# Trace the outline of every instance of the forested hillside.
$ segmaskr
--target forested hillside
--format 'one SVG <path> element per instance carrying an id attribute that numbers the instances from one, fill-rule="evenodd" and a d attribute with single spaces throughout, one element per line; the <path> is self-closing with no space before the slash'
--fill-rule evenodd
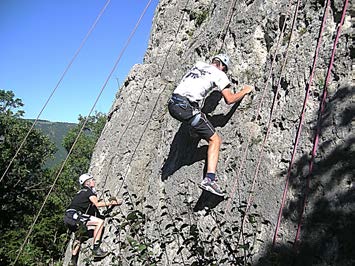
<path id="1" fill-rule="evenodd" d="M 46 167 L 50 168 L 57 164 L 63 160 L 64 160 L 67 155 L 67 151 L 65 149 L 63 145 L 63 140 L 69 131 L 71 129 L 77 126 L 78 125 L 74 123 L 58 122 L 52 122 L 44 120 L 38 120 L 36 123 L 35 128 L 39 129 L 54 143 L 57 150 L 56 151 L 53 159 L 49 159 L 46 163 Z M 29 120 L 32 124 L 34 120 L 29 119 Z"/>

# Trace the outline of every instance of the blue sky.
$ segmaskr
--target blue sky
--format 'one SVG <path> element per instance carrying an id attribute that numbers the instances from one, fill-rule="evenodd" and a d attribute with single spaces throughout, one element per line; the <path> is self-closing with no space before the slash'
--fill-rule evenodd
<path id="1" fill-rule="evenodd" d="M 16 97 L 22 99 L 24 104 L 25 118 L 36 118 L 92 25 L 107 1 L 106 0 L 0 0 L 0 89 L 13 91 Z M 149 0 L 111 0 L 109 4 L 86 43 L 72 65 L 41 115 L 40 119 L 56 122 L 76 122 L 79 114 L 86 116 L 90 111 L 98 95 L 133 29 Z M 133 65 L 142 62 L 148 43 L 154 12 L 159 0 L 153 0 L 142 21 L 94 109 L 107 114 L 113 102 L 119 85 L 123 83 L 129 71 Z"/>

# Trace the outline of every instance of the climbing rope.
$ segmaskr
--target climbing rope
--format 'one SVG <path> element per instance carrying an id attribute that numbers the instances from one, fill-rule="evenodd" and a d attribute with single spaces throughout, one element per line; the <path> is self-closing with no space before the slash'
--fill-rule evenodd
<path id="1" fill-rule="evenodd" d="M 140 137 L 128 163 L 125 171 L 122 177 L 122 182 L 115 195 L 118 196 L 123 186 L 127 186 L 126 182 L 126 178 L 130 169 L 132 163 L 135 155 L 141 142 L 148 127 L 155 111 L 158 105 L 158 102 L 162 95 L 166 89 L 167 85 L 163 87 L 163 88 L 159 93 L 146 124 L 146 125 Z M 163 74 L 162 73 L 170 53 L 171 49 L 173 45 L 176 45 L 176 42 L 173 42 L 169 48 L 165 56 L 164 63 L 163 63 L 159 72 L 159 75 Z M 128 124 L 121 135 L 119 142 L 120 143 L 123 136 L 126 132 L 128 128 L 130 123 L 131 123 L 136 112 L 134 111 L 134 112 L 129 120 Z M 176 39 L 181 28 L 184 14 L 182 14 L 179 26 L 178 27 L 175 36 Z M 128 197 L 133 207 L 135 207 L 135 204 L 132 198 L 133 198 L 130 192 L 127 190 Z M 139 97 L 140 99 L 144 91 L 144 89 L 142 89 Z M 139 102 L 139 101 L 140 100 L 136 101 L 136 106 L 134 110 L 137 110 L 136 109 Z M 190 1 L 191 0 L 187 0 L 185 6 L 187 6 Z M 104 189 L 105 188 L 108 174 L 106 176 Z M 113 158 L 109 161 L 112 162 L 115 157 L 114 155 Z M 148 82 L 146 78 L 145 83 Z M 179 255 L 182 256 L 182 254 Z"/>
<path id="2" fill-rule="evenodd" d="M 291 30 L 290 37 L 286 50 L 283 64 L 281 70 L 280 77 L 278 83 L 277 88 L 275 92 L 273 101 L 268 122 L 267 130 L 262 144 L 260 149 L 259 156 L 257 164 L 255 171 L 251 188 L 249 194 L 245 211 L 243 215 L 242 224 L 240 232 L 241 236 L 243 233 L 245 222 L 246 224 L 247 213 L 251 205 L 252 199 L 252 195 L 254 191 L 254 188 L 258 174 L 265 145 L 270 132 L 271 124 L 274 111 L 277 104 L 277 99 L 282 77 L 286 66 L 288 56 L 289 48 L 291 43 L 294 30 L 300 2 L 300 0 L 298 0 L 294 13 L 293 18 Z M 268 78 L 258 109 L 256 119 L 258 119 L 263 101 L 266 91 L 267 84 L 272 72 L 274 61 L 276 57 L 275 55 L 272 63 Z M 240 166 L 238 174 L 228 203 L 226 208 L 228 211 L 236 190 L 236 185 L 238 181 L 240 173 L 244 163 Z M 286 20 L 281 31 L 277 46 L 276 53 L 280 43 L 279 43 L 282 38 L 285 28 Z M 245 161 L 247 155 L 247 151 L 251 138 L 249 136 L 247 143 L 244 153 Z M 290 7 L 291 0 L 288 5 Z"/>
<path id="3" fill-rule="evenodd" d="M 271 64 L 268 77 L 266 81 L 262 96 L 261 97 L 257 110 L 255 118 L 256 118 L 257 120 L 261 113 L 261 108 L 264 101 L 264 99 L 266 95 L 267 89 L 274 67 L 274 63 L 275 63 L 280 46 L 286 27 L 287 23 L 286 23 L 291 11 L 290 7 L 291 3 L 294 0 L 289 0 L 287 7 L 288 12 L 285 21 L 278 37 L 278 40 L 276 46 L 274 55 Z M 232 187 L 232 190 L 230 194 L 228 202 L 227 202 L 225 210 L 230 212 L 230 207 L 233 200 L 233 195 L 235 195 L 237 187 L 238 187 L 238 181 L 240 177 L 241 172 L 244 167 L 244 163 L 246 160 L 252 136 L 251 134 L 248 134 L 248 136 L 245 147 L 240 165 L 239 170 L 236 175 L 235 182 Z M 250 190 L 249 199 L 250 199 L 253 189 Z M 240 196 L 239 192 L 237 196 Z M 249 206 L 250 204 L 246 205 Z M 250 200 L 247 201 L 250 202 Z M 254 181 L 253 184 L 255 183 Z"/>
<path id="4" fill-rule="evenodd" d="M 284 61 L 284 62 L 282 66 L 280 76 L 277 87 L 274 97 L 273 102 L 271 109 L 266 133 L 259 153 L 259 157 L 258 160 L 253 179 L 252 186 L 250 191 L 246 209 L 246 211 L 243 217 L 241 234 L 243 233 L 243 229 L 245 224 L 247 215 L 246 214 L 249 209 L 251 205 L 252 195 L 258 174 L 266 142 L 270 132 L 271 128 L 272 119 L 277 102 L 278 92 L 280 87 L 281 81 L 286 65 L 288 57 L 289 47 L 291 43 L 294 30 L 296 22 L 298 12 L 300 1 L 301 0 L 298 0 L 296 6 L 294 13 L 291 30 L 290 37 L 286 50 Z"/>
<path id="5" fill-rule="evenodd" d="M 274 97 L 271 109 L 266 133 L 259 153 L 260 155 L 257 164 L 253 180 L 257 179 L 256 178 L 261 164 L 261 159 L 264 151 L 265 145 L 271 129 L 271 126 L 273 114 L 278 101 L 277 96 L 278 98 L 278 92 L 280 88 L 282 76 L 285 69 L 288 57 L 289 48 L 292 38 L 296 22 L 297 15 L 299 7 L 300 1 L 301 0 L 298 0 L 296 6 L 293 18 L 291 30 L 290 37 L 286 50 L 284 62 L 282 66 L 280 76 L 277 87 Z M 254 181 L 253 181 L 253 187 L 255 183 Z"/>
<path id="6" fill-rule="evenodd" d="M 147 129 L 150 121 L 151 121 L 152 117 L 157 106 L 158 101 L 161 95 L 165 90 L 167 86 L 165 86 L 158 95 L 158 96 L 153 108 L 148 120 L 147 121 L 146 126 L 143 131 L 132 154 L 131 158 L 126 168 L 126 170 L 124 176 L 125 177 L 127 176 L 128 172 L 133 161 L 134 155 L 135 155 L 137 150 L 138 150 L 139 144 L 140 144 Z M 118 195 L 124 183 L 123 181 L 122 183 L 116 194 L 117 195 Z"/>
<path id="7" fill-rule="evenodd" d="M 236 9 L 235 7 L 236 5 L 236 0 L 233 0 L 229 6 L 228 11 L 227 9 L 227 14 L 224 19 L 223 26 L 222 26 L 220 31 L 212 36 L 213 37 L 208 37 L 209 41 L 207 42 L 206 43 L 206 47 L 210 47 L 211 43 L 215 41 L 216 40 L 222 39 L 221 45 L 220 47 L 215 49 L 214 53 L 221 53 L 222 49 L 224 45 L 225 37 L 227 33 L 229 27 L 234 13 Z M 189 50 L 196 50 L 197 48 L 198 47 L 193 48 L 193 43 L 190 47 L 191 49 Z M 209 8 L 210 10 L 212 3 L 212 2 L 211 1 Z M 185 50 L 184 55 L 186 58 L 186 52 Z M 215 46 L 216 48 L 218 44 L 216 44 Z"/>
<path id="8" fill-rule="evenodd" d="M 312 150 L 312 154 L 311 158 L 309 162 L 309 168 L 308 172 L 306 185 L 305 194 L 303 201 L 302 209 L 300 215 L 297 230 L 296 236 L 294 242 L 294 246 L 296 246 L 298 242 L 304 213 L 306 208 L 308 192 L 309 192 L 310 180 L 311 175 L 313 171 L 313 165 L 317 150 L 320 132 L 321 130 L 322 115 L 325 107 L 327 95 L 327 86 L 329 83 L 330 76 L 334 60 L 336 48 L 344 21 L 347 8 L 348 4 L 348 0 L 345 0 L 342 15 L 341 20 L 338 26 L 336 37 L 334 41 L 331 57 L 326 77 L 326 81 L 324 85 L 322 99 L 320 103 L 320 108 L 319 108 L 317 124 L 316 133 Z"/>
<path id="9" fill-rule="evenodd" d="M 235 10 L 236 0 L 233 0 L 228 10 L 227 15 L 225 18 L 222 29 L 221 30 L 219 33 L 217 38 L 220 39 L 222 39 L 222 44 L 220 48 L 217 50 L 220 52 L 224 44 L 225 38 L 230 25 L 233 14 Z"/>
<path id="10" fill-rule="evenodd" d="M 136 104 L 130 117 L 127 121 L 129 121 L 128 122 L 125 127 L 117 142 L 116 148 L 118 148 L 120 145 L 124 135 L 125 135 L 129 127 L 132 122 L 133 118 L 135 115 L 137 110 L 138 104 L 143 94 L 144 89 L 142 89 L 136 102 Z M 106 174 L 103 181 L 103 189 L 107 188 L 106 187 L 107 180 L 109 175 L 109 172 L 111 168 L 111 165 L 113 165 L 113 161 L 116 157 L 116 155 L 114 155 L 110 160 L 108 164 L 109 167 L 108 168 L 106 172 Z M 146 83 L 148 79 L 146 79 L 142 87 L 144 88 Z M 116 111 L 118 107 L 117 107 L 110 113 L 112 114 Z"/>
<path id="11" fill-rule="evenodd" d="M 28 137 L 29 136 L 44 110 L 57 89 L 64 78 L 64 77 L 68 71 L 86 42 L 88 38 L 94 29 L 99 20 L 106 9 L 111 0 L 107 0 L 107 1 L 104 6 L 101 10 L 96 19 L 87 33 L 74 55 L 65 69 L 56 85 L 39 113 L 25 137 L 21 143 L 15 154 L 8 165 L 0 180 L 0 184 L 9 170 L 19 152 L 22 148 Z"/>
<path id="12" fill-rule="evenodd" d="M 125 183 L 125 179 L 127 175 L 135 154 L 146 130 L 150 120 L 152 117 L 160 97 L 165 90 L 167 86 L 165 86 L 159 94 L 156 100 L 154 107 L 151 112 L 150 117 L 147 121 L 148 121 L 147 125 L 143 131 L 141 136 L 133 152 L 130 160 L 128 164 L 127 165 L 126 170 L 123 176 L 123 180 L 121 185 L 117 192 L 116 193 L 117 196 Z M 133 118 L 136 112 L 137 107 L 139 103 L 139 99 L 142 97 L 144 90 L 145 85 L 148 79 L 146 79 L 138 99 L 136 102 L 136 105 L 127 125 L 124 130 L 119 139 L 118 144 L 116 147 L 119 147 L 119 145 L 130 124 L 133 120 Z M 164 62 L 161 67 L 158 75 L 161 75 L 162 73 L 170 53 L 171 49 L 174 44 L 176 45 L 176 42 L 172 42 L 165 56 L 164 61 Z M 182 14 L 178 27 L 175 34 L 175 39 L 176 39 L 182 25 L 184 15 Z M 187 0 L 185 6 L 186 8 L 190 1 L 191 0 Z M 105 186 L 106 184 L 108 174 L 106 174 L 105 182 Z M 110 161 L 110 165 L 113 160 L 115 157 L 114 155 L 113 157 Z"/>
<path id="13" fill-rule="evenodd" d="M 116 68 L 121 58 L 129 43 L 137 29 L 143 17 L 146 12 L 152 1 L 153 0 L 149 0 L 146 6 L 137 22 L 128 39 L 124 47 L 116 60 L 116 61 L 102 87 L 93 105 L 82 126 L 64 161 L 61 167 L 58 172 L 56 177 L 41 207 L 36 216 L 24 241 L 21 246 L 21 247 L 13 264 L 14 266 L 18 260 L 19 256 L 20 256 L 27 241 L 32 232 L 34 227 L 50 195 L 53 190 L 56 183 L 63 169 L 81 134 L 85 127 L 88 120 L 103 92 L 108 82 Z"/>
<path id="14" fill-rule="evenodd" d="M 252 195 L 254 191 L 254 188 L 256 181 L 258 175 L 257 175 L 261 159 L 263 148 L 266 142 L 267 137 L 269 132 L 267 132 L 263 142 L 260 154 L 258 165 L 256 169 L 251 188 L 249 194 L 246 207 L 243 216 L 241 226 L 239 233 L 240 234 L 239 239 L 243 238 L 244 227 L 246 223 L 247 214 L 251 205 L 252 201 Z M 258 118 L 260 114 L 261 110 L 262 103 L 266 93 L 266 89 L 273 70 L 273 65 L 276 59 L 276 55 L 286 27 L 286 20 L 279 35 L 278 42 L 276 46 L 275 55 L 271 64 L 270 70 L 269 74 L 263 94 L 260 101 L 258 109 L 256 118 Z M 240 167 L 228 202 L 226 208 L 228 212 L 233 199 L 233 195 L 234 195 L 236 191 L 236 187 L 239 183 L 238 182 L 240 175 L 242 169 L 246 160 L 248 150 L 251 139 L 251 134 L 247 141 L 246 147 L 244 151 L 244 158 Z M 288 4 L 287 20 L 290 12 L 289 8 L 292 0 L 290 0 Z M 293 21 L 295 21 L 295 17 L 297 16 L 298 7 L 295 10 Z M 270 115 L 269 124 L 268 128 L 270 128 L 271 117 L 273 113 L 273 109 Z M 284 60 L 284 62 L 288 61 L 287 60 L 287 53 Z M 278 90 L 275 94 L 276 98 L 278 94 Z M 291 35 L 293 31 L 294 26 L 293 25 Z M 282 76 L 283 69 L 280 75 Z M 291 41 L 291 37 L 289 43 L 289 45 Z M 289 47 L 288 44 L 287 51 Z M 280 82 L 278 86 L 279 89 Z M 275 98 L 274 103 L 275 105 Z M 239 240 L 238 243 L 239 245 Z"/>
<path id="15" fill-rule="evenodd" d="M 324 13 L 317 43 L 314 58 L 311 72 L 307 86 L 306 91 L 305 97 L 300 117 L 299 125 L 298 127 L 292 154 L 287 174 L 286 181 L 280 208 L 277 223 L 273 240 L 273 244 L 274 246 L 277 237 L 277 233 L 279 228 L 282 215 L 282 209 L 284 208 L 284 204 L 286 197 L 290 177 L 292 168 L 298 145 L 302 129 L 303 121 L 309 95 L 311 85 L 312 85 L 314 75 L 316 66 L 316 62 L 318 58 L 319 51 L 321 44 L 322 36 L 327 17 L 329 7 L 330 3 L 330 0 L 326 0 Z"/>

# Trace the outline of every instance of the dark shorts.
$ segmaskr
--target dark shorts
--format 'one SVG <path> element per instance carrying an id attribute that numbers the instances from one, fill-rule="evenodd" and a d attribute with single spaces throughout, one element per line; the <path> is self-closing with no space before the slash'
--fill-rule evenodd
<path id="1" fill-rule="evenodd" d="M 215 129 L 204 113 L 201 113 L 201 116 L 198 122 L 195 126 L 192 126 L 197 134 L 203 138 L 208 141 L 214 134 L 216 131 Z"/>
<path id="2" fill-rule="evenodd" d="M 200 111 L 196 103 L 192 103 L 185 97 L 175 94 L 171 98 L 168 103 L 168 109 L 171 116 L 178 120 L 191 126 L 200 137 L 205 139 L 208 141 L 216 131 L 211 123 L 207 118 L 205 114 Z"/>

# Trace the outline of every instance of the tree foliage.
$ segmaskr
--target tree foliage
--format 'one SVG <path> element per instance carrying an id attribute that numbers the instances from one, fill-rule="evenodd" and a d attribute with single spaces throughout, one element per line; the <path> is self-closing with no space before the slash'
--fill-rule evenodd
<path id="1" fill-rule="evenodd" d="M 2 236 L 0 245 L 1 250 L 0 264 L 7 264 L 16 256 L 20 241 L 30 224 L 39 202 L 42 200 L 48 185 L 49 171 L 43 169 L 42 167 L 47 159 L 52 156 L 55 150 L 54 146 L 47 137 L 37 130 L 32 130 L 28 136 L 24 144 L 15 157 L 17 150 L 30 130 L 31 124 L 20 118 L 24 112 L 17 109 L 23 106 L 22 100 L 14 98 L 13 92 L 0 90 L 0 168 L 1 176 L 8 169 L 0 185 L 0 198 L 2 203 L 2 207 L 0 211 L 0 229 Z M 34 256 L 37 256 L 37 250 L 32 250 Z"/>
<path id="2" fill-rule="evenodd" d="M 13 92 L 11 91 L 0 90 L 0 114 L 3 114 L 14 117 L 20 117 L 24 114 L 24 110 L 18 110 L 14 113 L 13 111 L 18 108 L 23 106 L 22 100 L 18 98 L 14 98 L 15 96 Z"/>
<path id="3" fill-rule="evenodd" d="M 15 98 L 14 92 L 0 90 L 0 175 L 4 174 L 13 157 L 14 159 L 0 184 L 0 198 L 2 202 L 0 213 L 0 231 L 2 236 L 0 242 L 0 265 L 9 265 L 15 260 L 28 232 L 52 185 L 57 181 L 52 192 L 48 197 L 47 201 L 19 258 L 16 265 L 45 265 L 59 263 L 63 255 L 68 236 L 67 229 L 63 223 L 63 215 L 71 197 L 77 189 L 77 179 L 80 174 L 87 171 L 93 150 L 96 142 L 106 121 L 106 116 L 100 113 L 88 118 L 85 129 L 78 140 L 64 167 L 60 164 L 50 169 L 45 169 L 45 163 L 55 152 L 54 144 L 39 130 L 32 130 L 15 158 L 16 151 L 30 129 L 32 124 L 21 118 L 24 112 L 20 109 L 23 105 L 22 100 Z M 77 135 L 86 118 L 79 115 L 79 123 L 77 127 L 72 129 L 63 140 L 64 147 L 69 151 L 74 143 Z"/>

